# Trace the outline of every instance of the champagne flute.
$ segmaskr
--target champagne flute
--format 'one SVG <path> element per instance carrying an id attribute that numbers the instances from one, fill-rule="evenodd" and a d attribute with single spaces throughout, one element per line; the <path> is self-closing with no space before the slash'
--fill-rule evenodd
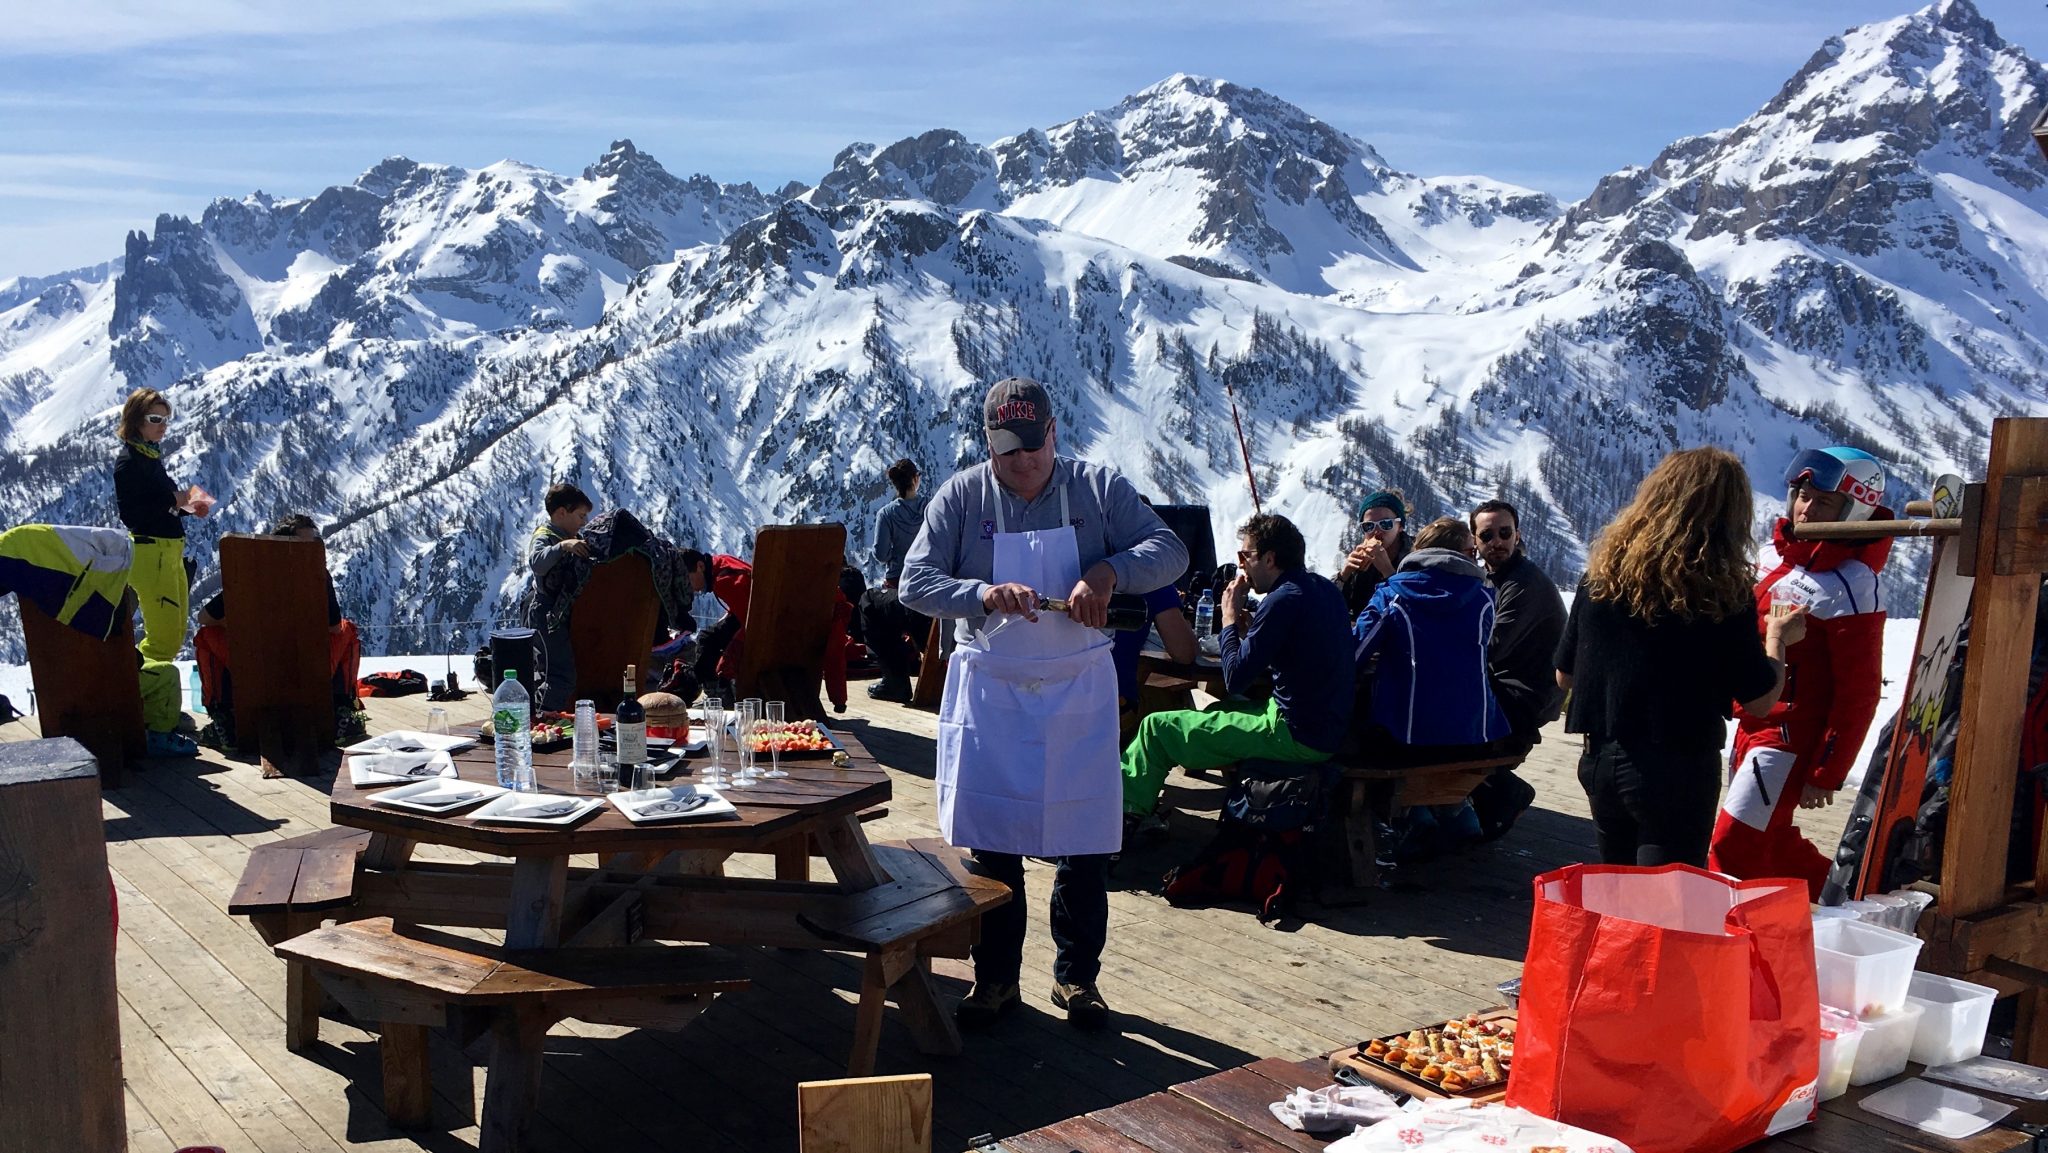
<path id="1" fill-rule="evenodd" d="M 733 788 L 749 788 L 755 784 L 755 752 L 753 738 L 759 726 L 761 701 L 750 697 L 740 704 L 737 730 L 739 771 L 732 783 Z"/>
<path id="2" fill-rule="evenodd" d="M 766 703 L 765 730 L 770 743 L 771 767 L 763 776 L 772 779 L 789 777 L 789 773 L 780 769 L 781 738 L 786 721 L 785 701 L 773 700 Z"/>
<path id="3" fill-rule="evenodd" d="M 722 760 L 725 728 L 723 701 L 718 698 L 705 698 L 703 702 L 704 724 L 707 760 L 703 783 L 714 788 L 720 788 L 726 785 Z"/>

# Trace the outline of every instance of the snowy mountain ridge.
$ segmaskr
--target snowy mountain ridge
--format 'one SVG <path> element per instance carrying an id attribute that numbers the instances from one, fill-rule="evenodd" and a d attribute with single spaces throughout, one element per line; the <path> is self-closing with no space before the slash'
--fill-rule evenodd
<path id="1" fill-rule="evenodd" d="M 444 651 L 445 623 L 511 616 L 523 547 L 546 482 L 568 478 L 680 540 L 744 553 L 754 524 L 839 519 L 863 542 L 884 499 L 881 468 L 907 454 L 936 476 L 980 458 L 979 394 L 991 378 L 1021 372 L 1045 380 L 1059 404 L 1062 450 L 1118 466 L 1158 499 L 1210 504 L 1221 536 L 1251 510 L 1226 397 L 1241 407 L 1265 504 L 1301 522 L 1325 572 L 1348 539 L 1357 495 L 1385 484 L 1405 489 L 1422 519 L 1500 493 L 1522 506 L 1532 553 L 1563 581 L 1643 471 L 1671 447 L 1718 442 L 1745 458 L 1765 511 L 1796 447 L 1846 441 L 1884 456 L 1903 494 L 1983 456 L 1991 418 L 2048 410 L 2048 255 L 2048 170 L 2026 133 L 2048 93 L 2048 75 L 1961 0 L 1833 37 L 1754 116 L 1727 130 L 1680 140 L 1572 204 L 1486 178 L 1401 173 L 1368 144 L 1263 91 L 1181 74 L 1075 120 L 980 145 L 949 129 L 844 149 L 816 184 L 773 191 L 674 175 L 625 140 L 575 177 L 508 161 L 473 171 L 394 158 L 313 197 L 218 199 L 197 222 L 166 216 L 99 269 L 0 282 L 0 483 L 24 520 L 112 524 L 110 411 L 133 385 L 168 387 L 179 410 L 171 468 L 224 498 L 216 518 L 192 526 L 206 589 L 217 533 L 256 529 L 284 510 L 309 510 L 326 525 L 344 600 L 380 651 Z M 1917 612 L 1919 559 L 1902 549 L 1889 596 Z"/>

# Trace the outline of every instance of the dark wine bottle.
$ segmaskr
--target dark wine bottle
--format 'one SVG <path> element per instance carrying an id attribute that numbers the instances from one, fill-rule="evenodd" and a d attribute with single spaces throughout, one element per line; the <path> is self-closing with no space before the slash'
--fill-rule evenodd
<path id="1" fill-rule="evenodd" d="M 1148 629 L 1151 623 L 1146 612 L 1144 598 L 1138 594 L 1111 593 L 1108 609 L 1107 626 L 1112 631 L 1138 631 Z M 1040 596 L 1037 605 L 1039 610 L 1061 613 L 1068 611 L 1069 603 L 1066 599 L 1052 598 Z"/>
<path id="2" fill-rule="evenodd" d="M 638 698 L 637 667 L 629 664 L 624 670 L 623 693 L 615 715 L 616 763 L 621 766 L 630 766 L 644 763 L 647 759 L 645 711 Z M 620 787 L 626 787 L 626 782 L 622 779 Z"/>

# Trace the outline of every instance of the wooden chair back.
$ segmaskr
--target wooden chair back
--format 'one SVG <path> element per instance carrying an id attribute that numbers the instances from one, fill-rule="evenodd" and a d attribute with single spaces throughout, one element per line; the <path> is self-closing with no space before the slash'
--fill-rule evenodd
<path id="1" fill-rule="evenodd" d="M 798 1084 L 800 1153 L 930 1153 L 933 1111 L 932 1080 L 930 1073 L 808 1082 Z"/>
<path id="2" fill-rule="evenodd" d="M 839 574 L 844 562 L 846 536 L 843 524 L 775 525 L 762 527 L 756 538 L 747 622 L 736 678 L 739 696 L 785 700 L 790 718 L 825 719 L 820 692 Z"/>
<path id="3" fill-rule="evenodd" d="M 237 740 L 243 751 L 260 750 L 266 731 L 301 750 L 332 744 L 335 733 L 327 611 L 327 574 L 324 545 L 319 541 L 251 534 L 231 534 L 221 539 L 220 551 Z"/>
<path id="4" fill-rule="evenodd" d="M 35 711 L 43 738 L 70 736 L 86 747 L 98 761 L 103 786 L 118 787 L 124 782 L 127 762 L 143 758 L 146 745 L 131 608 L 123 603 L 112 636 L 102 641 L 59 622 L 23 596 L 17 598 L 36 700 Z"/>
<path id="5" fill-rule="evenodd" d="M 625 665 L 634 665 L 643 679 L 651 676 L 653 634 L 660 611 L 649 560 L 637 553 L 628 553 L 595 566 L 570 611 L 569 629 L 576 670 L 575 699 L 592 699 L 600 713 L 614 711 L 622 695 L 621 684 Z"/>
<path id="6" fill-rule="evenodd" d="M 946 658 L 943 647 L 945 631 L 951 627 L 952 622 L 937 618 L 933 618 L 926 645 L 923 650 L 920 668 L 913 689 L 911 705 L 918 708 L 937 710 L 942 702 L 946 668 Z"/>

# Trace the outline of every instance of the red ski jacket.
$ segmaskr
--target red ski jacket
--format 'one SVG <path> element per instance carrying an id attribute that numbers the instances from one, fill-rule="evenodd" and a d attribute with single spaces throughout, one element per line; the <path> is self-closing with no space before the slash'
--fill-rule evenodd
<path id="1" fill-rule="evenodd" d="M 1767 555 L 1760 566 L 1764 574 L 1756 586 L 1760 628 L 1767 628 L 1773 601 L 1780 597 L 1807 605 L 1810 614 L 1805 637 L 1787 650 L 1786 690 L 1767 717 L 1759 719 L 1739 713 L 1741 737 L 1787 747 L 1799 758 L 1811 784 L 1827 791 L 1839 788 L 1852 768 L 1877 707 L 1881 682 L 1881 652 L 1885 617 L 1877 576 L 1889 556 L 1891 537 L 1857 541 L 1796 541 L 1788 536 L 1789 521 L 1781 517 L 1772 531 L 1775 555 Z M 1878 509 L 1875 519 L 1892 519 L 1890 510 Z"/>

